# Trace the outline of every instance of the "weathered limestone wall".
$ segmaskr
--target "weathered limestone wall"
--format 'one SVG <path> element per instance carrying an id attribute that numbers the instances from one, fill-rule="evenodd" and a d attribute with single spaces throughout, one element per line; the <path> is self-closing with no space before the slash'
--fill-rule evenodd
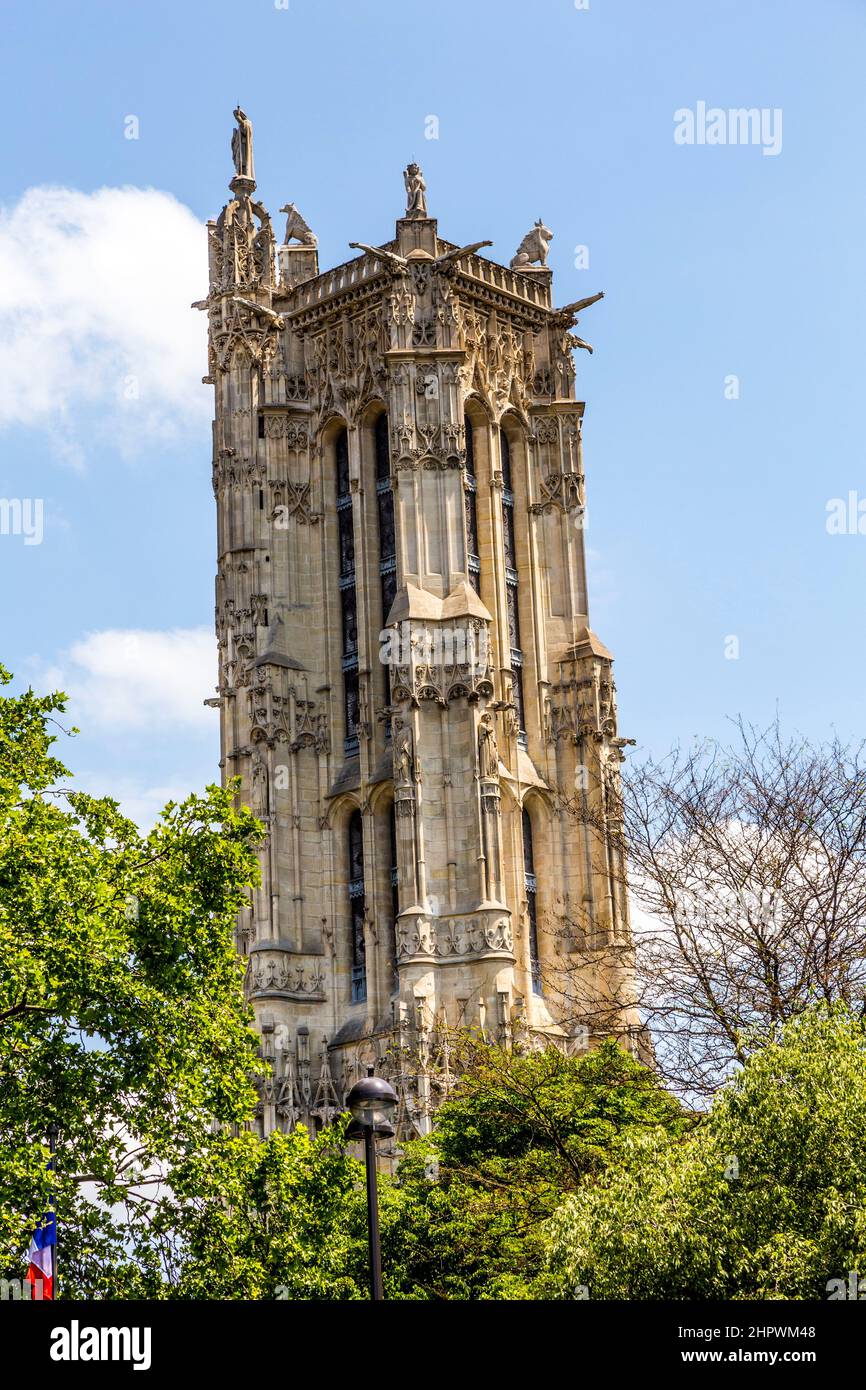
<path id="1" fill-rule="evenodd" d="M 216 598 L 223 774 L 241 777 L 244 798 L 266 825 L 261 887 L 238 927 L 238 948 L 249 958 L 248 985 L 276 1077 L 262 1096 L 262 1128 L 328 1118 L 359 1071 L 371 1061 L 400 1081 L 405 1132 L 426 1128 L 435 1094 L 428 1072 L 447 1029 L 467 1024 L 506 1039 L 519 1027 L 570 1048 L 638 1025 L 629 1007 L 628 912 L 615 830 L 622 739 L 618 737 L 611 655 L 589 629 L 584 550 L 583 404 L 575 398 L 572 327 L 583 304 L 553 310 L 544 228 L 536 224 L 508 269 L 440 238 L 413 165 L 406 173 L 408 207 L 392 242 L 320 275 L 315 238 L 293 204 L 288 204 L 286 241 L 279 248 L 249 171 L 236 164 L 231 200 L 210 229 L 209 375 L 215 389 L 214 466 L 218 545 Z"/>

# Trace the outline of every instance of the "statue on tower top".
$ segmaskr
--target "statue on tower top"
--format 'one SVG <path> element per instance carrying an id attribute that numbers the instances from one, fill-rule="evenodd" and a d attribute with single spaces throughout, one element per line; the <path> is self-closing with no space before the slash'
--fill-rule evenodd
<path id="1" fill-rule="evenodd" d="M 542 267 L 546 267 L 549 244 L 553 237 L 553 232 L 545 226 L 542 219 L 538 219 L 531 230 L 523 238 L 514 257 L 509 264 L 512 269 L 524 270 L 536 264 Z"/>
<path id="2" fill-rule="evenodd" d="M 253 155 L 253 125 L 239 105 L 233 112 L 238 128 L 232 132 L 231 147 L 236 176 L 250 181 L 255 182 Z"/>
<path id="3" fill-rule="evenodd" d="M 408 165 L 404 172 L 404 181 L 407 197 L 407 205 L 405 215 L 407 219 L 424 218 L 428 216 L 426 201 L 426 185 L 419 165 L 413 162 Z"/>

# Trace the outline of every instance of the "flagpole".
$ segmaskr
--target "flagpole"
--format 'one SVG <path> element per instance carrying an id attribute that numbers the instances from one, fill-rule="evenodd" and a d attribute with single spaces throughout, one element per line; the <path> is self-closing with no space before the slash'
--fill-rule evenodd
<path id="1" fill-rule="evenodd" d="M 51 1248 L 52 1298 L 57 1300 L 57 1230 L 56 1207 L 56 1193 L 52 1192 L 50 1201 L 54 1219 L 54 1242 Z M 55 1172 L 57 1138 L 59 1131 L 59 1127 L 53 1120 L 47 1127 L 47 1134 L 49 1146 L 50 1157 L 48 1166 L 51 1171 Z"/>

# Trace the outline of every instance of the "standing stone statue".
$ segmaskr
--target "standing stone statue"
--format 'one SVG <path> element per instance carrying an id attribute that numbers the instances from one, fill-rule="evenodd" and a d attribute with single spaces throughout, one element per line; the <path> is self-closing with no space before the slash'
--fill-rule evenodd
<path id="1" fill-rule="evenodd" d="M 256 751 L 252 757 L 251 774 L 251 809 L 256 817 L 261 820 L 267 820 L 269 808 L 268 785 L 268 771 L 266 763 Z"/>
<path id="2" fill-rule="evenodd" d="M 413 750 L 413 740 L 411 728 L 405 727 L 397 736 L 394 747 L 394 758 L 395 782 L 404 785 L 410 785 L 415 779 L 415 772 Z"/>
<path id="3" fill-rule="evenodd" d="M 255 181 L 253 154 L 253 131 L 252 124 L 242 109 L 239 106 L 232 112 L 237 123 L 237 128 L 232 134 L 231 148 L 236 175 Z"/>
<path id="4" fill-rule="evenodd" d="M 410 163 L 404 171 L 404 180 L 407 196 L 406 218 L 426 218 L 428 214 L 426 202 L 426 185 L 420 168 L 417 163 Z"/>
<path id="5" fill-rule="evenodd" d="M 498 748 L 492 721 L 489 715 L 483 715 L 479 730 L 479 771 L 482 778 L 490 779 L 498 777 Z"/>

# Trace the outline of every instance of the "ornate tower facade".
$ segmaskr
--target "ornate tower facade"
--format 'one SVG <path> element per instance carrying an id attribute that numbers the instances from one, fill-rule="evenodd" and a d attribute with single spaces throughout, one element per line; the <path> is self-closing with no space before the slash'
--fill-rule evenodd
<path id="1" fill-rule="evenodd" d="M 629 991 L 629 920 L 616 823 L 622 739 L 618 738 L 611 655 L 589 628 L 584 549 L 583 403 L 576 399 L 573 349 L 588 346 L 570 332 L 587 301 L 556 310 L 545 256 L 551 233 L 538 222 L 507 267 L 441 238 L 416 164 L 405 170 L 406 210 L 383 247 L 351 243 L 358 255 L 320 273 L 316 238 L 292 203 L 281 246 L 255 191 L 251 123 L 237 110 L 231 200 L 210 226 L 209 325 L 209 383 L 214 386 L 213 473 L 218 533 L 216 611 L 223 776 L 242 778 L 242 798 L 265 824 L 260 887 L 237 929 L 247 985 L 274 1077 L 261 1094 L 261 1129 L 326 1122 L 370 1064 L 397 1084 L 404 1132 L 424 1131 L 449 1074 L 449 1036 L 463 1026 L 506 1040 L 517 1031 L 579 1049 L 601 1036 L 637 1032 Z"/>

